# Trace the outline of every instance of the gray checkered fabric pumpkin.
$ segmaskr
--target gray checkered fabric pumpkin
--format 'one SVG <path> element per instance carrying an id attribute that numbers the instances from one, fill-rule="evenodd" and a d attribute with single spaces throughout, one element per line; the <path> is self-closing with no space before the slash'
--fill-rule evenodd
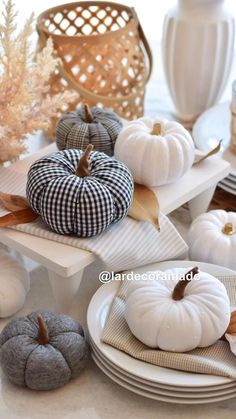
<path id="1" fill-rule="evenodd" d="M 105 230 L 110 224 L 118 221 L 127 215 L 130 206 L 132 201 L 133 189 L 133 179 L 131 174 L 125 165 L 119 161 L 104 154 L 96 151 L 90 153 L 89 160 L 90 167 L 89 176 L 83 177 L 77 177 L 76 172 L 79 162 L 83 154 L 82 150 L 74 150 L 66 150 L 57 152 L 42 158 L 34 163 L 29 170 L 26 191 L 29 203 L 33 210 L 40 215 L 47 225 L 54 231 L 60 234 L 75 234 L 80 237 L 88 237 L 96 235 Z"/>
<path id="2" fill-rule="evenodd" d="M 103 152 L 110 156 L 113 156 L 114 146 L 117 138 L 123 126 L 121 119 L 116 114 L 110 110 L 96 107 L 91 108 L 86 112 L 86 107 L 82 107 L 75 111 L 64 114 L 59 121 L 56 128 L 56 142 L 59 150 L 70 149 L 78 149 L 85 150 L 88 144 L 94 144 L 94 150 Z"/>

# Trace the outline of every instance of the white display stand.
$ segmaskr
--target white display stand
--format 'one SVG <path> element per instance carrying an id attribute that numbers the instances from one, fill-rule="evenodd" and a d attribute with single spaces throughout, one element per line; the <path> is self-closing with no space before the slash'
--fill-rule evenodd
<path id="1" fill-rule="evenodd" d="M 40 263 L 47 268 L 58 310 L 63 312 L 68 311 L 70 304 L 78 289 L 83 273 L 84 268 L 96 260 L 96 256 L 90 252 L 56 242 L 34 236 L 14 230 L 5 228 L 0 230 L 0 242 Z M 174 183 L 164 186 L 156 188 L 161 210 L 163 214 L 168 214 L 183 204 L 189 201 L 189 206 L 192 218 L 193 218 L 206 211 L 213 195 L 217 183 L 229 174 L 230 164 L 218 157 L 212 157 L 195 166 L 179 180 Z M 56 151 L 56 144 L 51 144 L 30 156 L 13 164 L 14 170 L 20 173 L 26 173 L 33 162 L 42 156 Z"/>

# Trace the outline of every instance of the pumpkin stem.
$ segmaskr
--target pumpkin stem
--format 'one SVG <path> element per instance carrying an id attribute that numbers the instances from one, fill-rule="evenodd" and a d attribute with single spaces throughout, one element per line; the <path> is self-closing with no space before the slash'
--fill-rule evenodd
<path id="1" fill-rule="evenodd" d="M 158 123 L 154 123 L 151 133 L 151 135 L 155 135 L 159 136 L 162 135 L 162 126 L 160 122 L 156 122 Z"/>
<path id="2" fill-rule="evenodd" d="M 232 223 L 226 223 L 222 230 L 222 233 L 226 235 L 232 235 L 236 233 L 236 231 Z"/>
<path id="3" fill-rule="evenodd" d="M 89 176 L 89 155 L 90 153 L 93 149 L 93 145 L 91 144 L 89 144 L 80 159 L 76 172 L 76 176 L 83 177 Z"/>
<path id="4" fill-rule="evenodd" d="M 38 343 L 44 345 L 49 343 L 49 336 L 47 327 L 45 322 L 41 314 L 38 314 L 37 318 L 38 324 L 38 334 L 37 339 Z"/>
<path id="5" fill-rule="evenodd" d="M 85 104 L 84 106 L 85 118 L 85 122 L 90 123 L 93 121 L 93 116 L 89 106 L 87 105 L 89 104 Z"/>
<path id="6" fill-rule="evenodd" d="M 185 289 L 189 282 L 193 279 L 195 275 L 199 273 L 199 269 L 198 267 L 194 267 L 184 275 L 184 277 L 179 280 L 174 289 L 172 294 L 172 298 L 176 301 L 178 301 L 184 298 L 184 293 Z"/>

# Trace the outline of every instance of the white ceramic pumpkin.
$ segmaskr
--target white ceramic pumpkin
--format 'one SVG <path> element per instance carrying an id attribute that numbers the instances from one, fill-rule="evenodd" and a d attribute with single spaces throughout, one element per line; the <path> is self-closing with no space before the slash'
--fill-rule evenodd
<path id="1" fill-rule="evenodd" d="M 192 166 L 194 159 L 194 144 L 191 136 L 187 130 L 180 124 L 176 122 L 167 120 L 153 122 L 149 117 L 144 117 L 127 123 L 118 136 L 115 146 L 114 154 L 116 158 L 122 161 L 128 166 L 134 178 L 135 182 L 151 187 L 163 185 L 174 181 L 184 175 Z"/>
<path id="2" fill-rule="evenodd" d="M 203 272 L 199 272 L 196 280 L 196 268 L 192 269 L 193 273 L 182 268 L 164 271 L 166 272 L 157 271 L 150 273 L 156 277 L 152 279 L 146 274 L 145 279 L 141 279 L 137 281 L 130 281 L 127 292 L 126 301 L 125 317 L 129 327 L 134 336 L 149 347 L 162 349 L 166 351 L 183 352 L 191 350 L 197 347 L 207 347 L 214 343 L 224 334 L 230 321 L 230 302 L 225 287 L 218 279 L 207 273 Z M 181 280 L 184 276 L 185 280 Z"/>
<path id="3" fill-rule="evenodd" d="M 217 264 L 223 266 L 236 270 L 236 213 L 232 212 L 227 212 L 223 210 L 214 210 L 203 214 L 196 218 L 191 225 L 188 236 L 188 240 L 190 256 L 191 259 L 201 261 Z"/>
<path id="4" fill-rule="evenodd" d="M 8 317 L 14 314 L 21 309 L 25 301 L 25 299 L 30 287 L 30 282 L 29 275 L 25 268 L 14 258 L 7 253 L 1 250 L 0 253 L 0 318 Z"/>

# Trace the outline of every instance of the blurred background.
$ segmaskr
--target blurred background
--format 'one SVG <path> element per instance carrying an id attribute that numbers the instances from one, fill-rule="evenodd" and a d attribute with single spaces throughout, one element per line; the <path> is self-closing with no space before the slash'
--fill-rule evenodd
<path id="1" fill-rule="evenodd" d="M 151 79 L 147 86 L 145 98 L 145 114 L 154 118 L 158 116 L 169 119 L 175 116 L 175 112 L 174 107 L 165 81 L 165 77 L 162 62 L 161 44 L 163 23 L 165 15 L 169 9 L 173 7 L 177 4 L 178 0 L 158 0 L 154 2 L 150 0 L 113 0 L 114 3 L 122 3 L 128 6 L 134 7 L 138 15 L 139 20 L 150 43 L 153 55 L 154 67 Z M 33 11 L 36 17 L 43 11 L 61 4 L 71 3 L 73 0 L 42 0 L 38 1 L 20 0 L 13 0 L 15 6 L 18 11 L 18 16 L 19 28 L 30 15 Z M 229 101 L 231 98 L 231 91 L 232 81 L 236 79 L 236 55 L 234 55 L 233 64 L 230 76 L 227 85 L 221 98 L 221 102 Z M 225 0 L 225 5 L 231 12 L 236 20 L 236 0 Z M 36 31 L 33 38 L 36 42 L 37 36 Z M 1 9 L 3 9 L 3 2 L 1 2 Z"/>
<path id="2" fill-rule="evenodd" d="M 137 13 L 148 38 L 152 40 L 161 40 L 162 31 L 163 19 L 168 9 L 174 6 L 177 2 L 177 0 L 159 0 L 155 1 L 147 0 L 146 1 L 142 0 L 118 0 L 120 1 L 112 0 L 117 3 L 122 3 L 126 5 L 135 7 Z M 20 0 L 14 0 L 15 5 L 19 11 L 19 16 L 21 20 L 26 18 L 32 11 L 37 15 L 41 12 L 48 8 L 53 7 L 59 4 L 71 3 L 71 1 L 55 0 L 42 0 L 38 1 Z M 236 0 L 225 0 L 225 4 L 233 13 L 236 19 Z"/>

